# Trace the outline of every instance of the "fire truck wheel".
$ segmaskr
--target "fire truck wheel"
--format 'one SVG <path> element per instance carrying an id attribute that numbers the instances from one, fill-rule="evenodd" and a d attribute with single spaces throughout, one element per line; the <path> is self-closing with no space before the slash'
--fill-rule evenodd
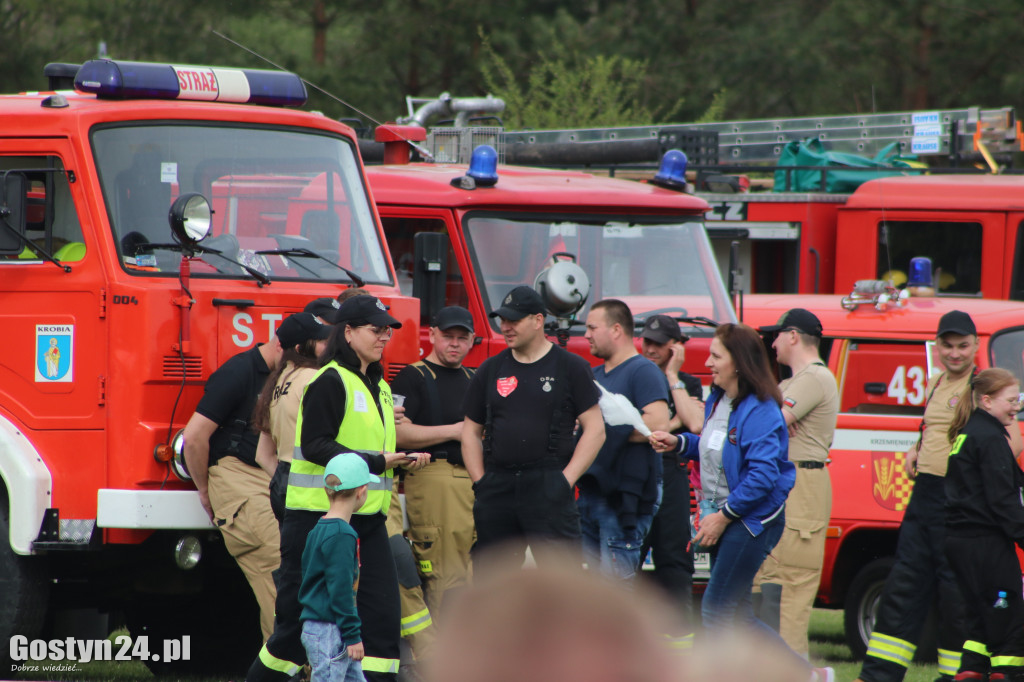
<path id="1" fill-rule="evenodd" d="M 209 583 L 210 587 L 196 594 L 137 594 L 126 611 L 127 626 L 132 636 L 148 635 L 150 646 L 169 640 L 180 640 L 186 634 L 190 636 L 190 655 L 187 661 L 146 661 L 147 667 L 157 676 L 223 675 L 242 677 L 258 653 L 262 639 L 259 624 L 259 610 L 251 590 L 237 567 L 232 571 L 219 572 Z"/>
<path id="2" fill-rule="evenodd" d="M 873 627 L 885 581 L 894 563 L 893 557 L 883 557 L 866 564 L 855 576 L 846 595 L 844 613 L 844 628 L 847 642 L 854 658 L 858 660 L 864 657 Z"/>
<path id="3" fill-rule="evenodd" d="M 0 536 L 2 540 L 0 548 L 0 640 L 7 641 L 14 635 L 24 635 L 31 640 L 39 634 L 44 624 L 49 596 L 49 584 L 46 565 L 42 558 L 16 555 L 9 543 L 8 502 L 5 492 L 0 487 Z M 9 646 L 0 651 L 0 670 L 9 670 L 10 656 Z"/>
<path id="4" fill-rule="evenodd" d="M 846 640 L 855 660 L 859 660 L 864 657 L 874 624 L 885 581 L 895 562 L 893 557 L 883 557 L 870 562 L 861 569 L 852 581 L 845 600 L 844 625 Z M 915 654 L 914 661 L 922 663 L 934 663 L 937 658 L 938 621 L 936 612 L 933 608 L 923 627 Z"/>

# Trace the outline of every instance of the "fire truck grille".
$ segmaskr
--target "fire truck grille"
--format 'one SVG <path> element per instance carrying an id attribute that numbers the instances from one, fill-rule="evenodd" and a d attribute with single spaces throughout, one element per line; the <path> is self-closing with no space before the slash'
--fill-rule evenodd
<path id="1" fill-rule="evenodd" d="M 389 383 L 395 378 L 401 369 L 403 369 L 407 364 L 390 363 L 385 373 L 385 380 Z"/>
<path id="2" fill-rule="evenodd" d="M 169 355 L 163 357 L 163 378 L 168 379 L 198 379 L 202 377 L 202 358 L 194 356 L 186 356 L 183 358 L 177 355 Z"/>

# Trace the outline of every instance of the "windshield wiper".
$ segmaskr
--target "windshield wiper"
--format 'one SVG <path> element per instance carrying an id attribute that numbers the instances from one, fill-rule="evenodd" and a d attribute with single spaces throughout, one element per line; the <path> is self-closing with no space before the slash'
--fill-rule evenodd
<path id="1" fill-rule="evenodd" d="M 343 271 L 357 287 L 363 287 L 366 283 L 359 275 L 319 253 L 307 248 L 289 248 L 285 249 L 279 249 L 259 250 L 254 253 L 264 255 L 279 255 L 290 258 L 316 258 L 322 260 Z M 303 267 L 308 271 L 313 272 L 311 269 Z"/>
<path id="2" fill-rule="evenodd" d="M 268 276 L 252 267 L 226 256 L 222 251 L 197 244 L 189 249 L 199 254 L 211 254 L 237 266 L 245 271 L 255 279 L 261 287 L 272 283 Z M 181 253 L 187 251 L 179 244 L 162 244 L 147 243 L 135 245 L 134 252 L 151 251 L 158 249 L 175 251 Z M 219 268 L 214 264 L 204 260 L 209 265 L 222 274 L 230 274 Z"/>

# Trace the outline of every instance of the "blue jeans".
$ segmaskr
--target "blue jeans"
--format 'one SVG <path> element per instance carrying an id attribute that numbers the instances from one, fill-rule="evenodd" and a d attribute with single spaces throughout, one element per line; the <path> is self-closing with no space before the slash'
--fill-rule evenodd
<path id="1" fill-rule="evenodd" d="M 725 630 L 737 625 L 754 626 L 761 630 L 774 633 L 772 629 L 755 617 L 752 610 L 751 591 L 754 577 L 767 556 L 779 541 L 785 526 L 783 511 L 775 518 L 764 524 L 762 532 L 754 538 L 739 519 L 730 523 L 716 544 L 710 548 L 711 573 L 702 601 L 702 617 L 704 629 L 709 632 Z"/>
<path id="2" fill-rule="evenodd" d="M 352 660 L 348 655 L 346 646 L 342 640 L 339 629 L 335 623 L 308 620 L 303 622 L 301 640 L 306 650 L 308 659 L 312 670 L 310 682 L 365 682 L 360 662 Z"/>
<path id="3" fill-rule="evenodd" d="M 608 504 L 607 499 L 598 492 L 581 490 L 577 503 L 580 513 L 584 552 L 591 567 L 599 566 L 602 573 L 626 580 L 632 579 L 639 568 L 644 541 L 651 526 L 657 507 L 650 514 L 638 515 L 636 528 L 627 530 L 621 527 L 617 512 Z"/>

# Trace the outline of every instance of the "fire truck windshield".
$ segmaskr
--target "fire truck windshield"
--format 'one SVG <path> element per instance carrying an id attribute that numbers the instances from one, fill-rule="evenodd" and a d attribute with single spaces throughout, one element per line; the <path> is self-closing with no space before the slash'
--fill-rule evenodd
<path id="1" fill-rule="evenodd" d="M 989 342 L 990 365 L 994 367 L 1000 367 L 1011 371 L 1024 387 L 1024 328 L 1014 328 L 995 333 Z M 1019 421 L 1024 421 L 1024 411 L 1020 411 L 1017 416 Z"/>
<path id="2" fill-rule="evenodd" d="M 464 224 L 476 266 L 476 276 L 489 310 L 495 309 L 509 290 L 521 284 L 533 285 L 537 274 L 553 262 L 553 255 L 560 253 L 571 254 L 590 277 L 592 287 L 587 304 L 606 298 L 617 298 L 626 302 L 637 317 L 654 310 L 677 316 L 704 316 L 720 322 L 735 321 L 735 316 L 720 276 L 702 224 L 655 217 L 503 214 L 479 211 L 467 214 Z M 576 317 L 583 318 L 588 310 L 585 306 Z"/>
<path id="3" fill-rule="evenodd" d="M 391 283 L 391 276 L 353 147 L 342 137 L 284 128 L 241 127 L 236 124 L 159 122 L 97 127 L 91 137 L 107 210 L 123 268 L 134 275 L 177 275 L 182 254 L 171 236 L 167 213 L 173 200 L 184 193 L 197 192 L 208 198 L 213 208 L 212 229 L 191 269 L 193 276 L 249 278 L 239 263 L 274 281 L 282 279 L 352 281 L 345 269 L 369 283 Z"/>

